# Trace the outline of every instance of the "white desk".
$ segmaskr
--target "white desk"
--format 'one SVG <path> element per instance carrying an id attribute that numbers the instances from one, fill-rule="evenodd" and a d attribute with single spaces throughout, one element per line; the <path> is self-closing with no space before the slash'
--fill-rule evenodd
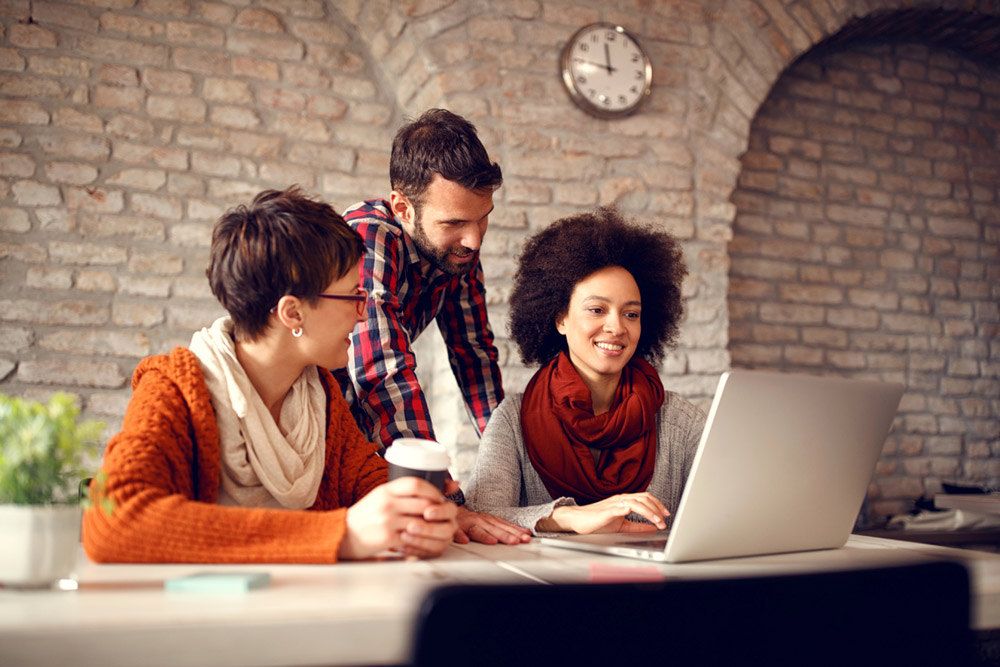
<path id="1" fill-rule="evenodd" d="M 0 589 L 0 665 L 135 666 L 252 665 L 396 664 L 407 661 L 412 624 L 420 601 L 429 589 L 442 583 L 523 581 L 520 577 L 484 559 L 457 549 L 449 549 L 444 558 L 425 561 L 338 564 L 330 566 L 282 565 L 226 566 L 182 565 L 95 565 L 81 555 L 78 591 L 17 591 Z M 164 591 L 164 580 L 201 571 L 267 571 L 272 576 L 270 586 L 243 594 L 180 593 Z"/>
<path id="2" fill-rule="evenodd" d="M 451 547 L 442 558 L 428 561 L 366 563 L 313 566 L 94 565 L 81 558 L 79 591 L 0 591 L 0 665 L 187 665 L 318 665 L 397 664 L 407 661 L 418 604 L 429 589 L 440 584 L 467 582 L 578 582 L 591 580 L 595 569 L 627 576 L 631 569 L 641 578 L 658 572 L 671 579 L 763 575 L 916 562 L 931 557 L 958 558 L 969 566 L 973 583 L 973 626 L 977 629 L 1000 628 L 1000 555 L 951 549 L 854 535 L 844 549 L 675 565 L 660 565 L 530 544 L 515 547 L 474 545 Z M 271 586 L 242 595 L 164 592 L 164 579 L 205 570 L 265 570 L 271 574 Z"/>

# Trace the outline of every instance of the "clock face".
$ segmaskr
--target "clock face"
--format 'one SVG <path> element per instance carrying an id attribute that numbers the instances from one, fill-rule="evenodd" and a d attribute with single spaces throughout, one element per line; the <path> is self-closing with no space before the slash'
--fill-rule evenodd
<path id="1" fill-rule="evenodd" d="M 600 23 L 586 26 L 578 31 L 570 40 L 563 51 L 562 64 L 563 81 L 575 103 L 586 111 L 600 117 L 609 118 L 624 116 L 635 111 L 648 94 L 652 77 L 652 68 L 649 59 L 635 39 L 620 26 Z"/>

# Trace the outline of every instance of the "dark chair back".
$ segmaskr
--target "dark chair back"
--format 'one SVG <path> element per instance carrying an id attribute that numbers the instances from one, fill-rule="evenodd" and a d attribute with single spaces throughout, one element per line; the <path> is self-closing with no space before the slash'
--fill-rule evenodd
<path id="1" fill-rule="evenodd" d="M 937 562 L 897 567 L 733 579 L 672 580 L 657 583 L 470 585 L 450 586 L 431 591 L 420 609 L 414 643 L 413 664 L 417 667 L 455 664 L 559 667 L 589 665 L 613 666 L 748 665 L 788 665 L 803 666 L 846 665 L 955 667 L 969 665 L 972 657 L 969 580 L 966 569 L 958 563 Z"/>

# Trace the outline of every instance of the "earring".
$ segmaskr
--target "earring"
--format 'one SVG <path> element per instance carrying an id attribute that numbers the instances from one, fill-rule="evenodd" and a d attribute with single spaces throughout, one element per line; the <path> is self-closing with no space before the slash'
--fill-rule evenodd
<path id="1" fill-rule="evenodd" d="M 303 334 L 303 328 L 299 327 L 294 329 L 291 332 L 294 337 L 298 338 L 302 336 Z"/>

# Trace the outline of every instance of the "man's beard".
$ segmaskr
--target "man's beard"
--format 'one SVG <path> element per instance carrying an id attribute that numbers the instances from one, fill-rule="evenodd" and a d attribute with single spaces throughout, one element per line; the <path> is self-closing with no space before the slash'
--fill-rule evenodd
<path id="1" fill-rule="evenodd" d="M 477 252 L 461 246 L 453 250 L 439 248 L 433 245 L 425 232 L 420 219 L 419 210 L 415 215 L 415 233 L 413 240 L 420 254 L 429 261 L 436 268 L 451 275 L 461 275 L 469 272 L 474 265 L 474 261 L 458 264 L 449 259 L 454 254 L 465 256 L 471 255 Z"/>

